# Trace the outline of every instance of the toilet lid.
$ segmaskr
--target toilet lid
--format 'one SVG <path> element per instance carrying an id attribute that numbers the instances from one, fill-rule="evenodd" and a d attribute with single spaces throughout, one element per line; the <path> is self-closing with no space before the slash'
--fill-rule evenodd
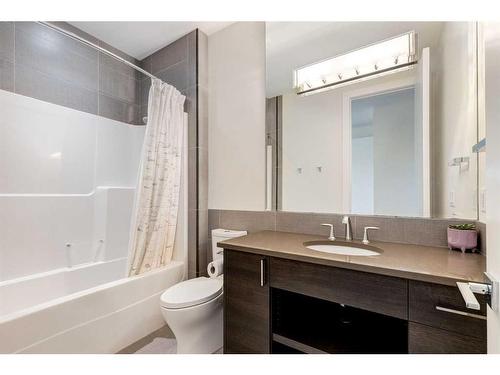
<path id="1" fill-rule="evenodd" d="M 171 287 L 164 292 L 161 297 L 161 303 L 162 307 L 175 309 L 193 306 L 206 302 L 216 297 L 222 293 L 222 289 L 223 283 L 221 278 L 214 278 L 198 277 L 200 278 L 191 279 L 177 284 Z"/>

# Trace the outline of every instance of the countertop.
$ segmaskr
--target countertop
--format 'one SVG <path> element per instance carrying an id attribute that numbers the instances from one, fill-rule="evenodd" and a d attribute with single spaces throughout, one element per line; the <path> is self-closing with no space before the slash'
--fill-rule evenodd
<path id="1" fill-rule="evenodd" d="M 382 254 L 374 256 L 349 256 L 325 253 L 308 249 L 302 244 L 307 241 L 326 240 L 323 236 L 273 231 L 263 231 L 254 233 L 248 235 L 219 242 L 221 248 L 269 256 L 354 270 L 441 284 L 455 286 L 456 281 L 468 281 L 483 282 L 486 265 L 486 259 L 484 255 L 468 253 L 464 254 L 459 251 L 451 251 L 445 248 L 406 244 L 370 241 L 370 245 L 380 249 Z M 362 245 L 360 241 L 355 240 L 350 243 Z M 343 242 L 340 238 L 337 243 Z"/>

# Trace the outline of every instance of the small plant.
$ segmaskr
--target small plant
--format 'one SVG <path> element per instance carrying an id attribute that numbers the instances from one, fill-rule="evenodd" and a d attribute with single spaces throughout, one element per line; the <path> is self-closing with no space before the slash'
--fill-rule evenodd
<path id="1" fill-rule="evenodd" d="M 476 225 L 472 223 L 465 223 L 463 224 L 455 224 L 449 225 L 449 228 L 453 229 L 462 230 L 476 230 Z"/>

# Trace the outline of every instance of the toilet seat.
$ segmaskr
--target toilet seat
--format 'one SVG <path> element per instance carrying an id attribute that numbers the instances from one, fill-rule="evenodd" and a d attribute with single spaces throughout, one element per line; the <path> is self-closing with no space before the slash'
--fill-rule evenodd
<path id="1" fill-rule="evenodd" d="M 166 290 L 161 296 L 161 307 L 169 309 L 178 309 L 190 307 L 204 303 L 213 299 L 220 295 L 222 292 L 223 283 L 221 278 L 214 278 L 200 277 L 181 282 L 175 285 Z"/>

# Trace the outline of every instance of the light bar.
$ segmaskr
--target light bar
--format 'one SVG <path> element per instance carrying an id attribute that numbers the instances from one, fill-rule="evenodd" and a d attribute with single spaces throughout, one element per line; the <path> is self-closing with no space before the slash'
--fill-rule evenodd
<path id="1" fill-rule="evenodd" d="M 402 35 L 385 40 L 347 53 L 296 69 L 294 73 L 294 84 L 298 95 L 305 95 L 338 87 L 355 81 L 367 79 L 410 68 L 417 62 L 415 33 L 411 31 Z"/>

